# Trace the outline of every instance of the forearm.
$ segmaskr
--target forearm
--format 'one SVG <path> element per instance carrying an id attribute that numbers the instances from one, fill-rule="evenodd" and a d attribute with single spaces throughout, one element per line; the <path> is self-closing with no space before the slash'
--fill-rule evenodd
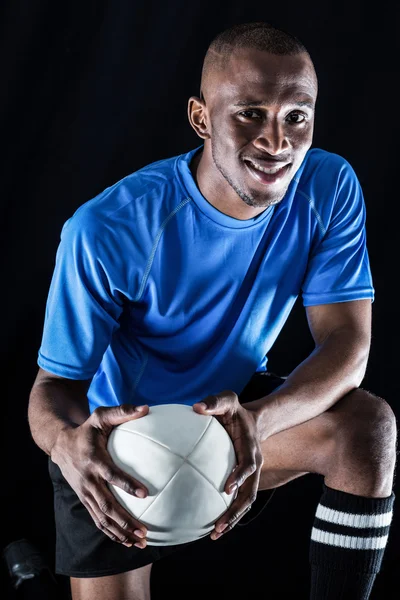
<path id="1" fill-rule="evenodd" d="M 323 413 L 347 393 L 360 385 L 365 373 L 369 351 L 369 340 L 362 339 L 354 331 L 342 330 L 330 334 L 321 345 L 316 348 L 288 377 L 279 389 L 265 397 L 245 404 L 245 407 L 256 412 L 258 429 L 261 441 L 281 431 L 302 423 Z"/>
<path id="2" fill-rule="evenodd" d="M 31 434 L 34 441 L 49 457 L 54 444 L 61 430 L 67 428 L 75 428 L 85 421 L 90 414 L 86 395 L 63 382 L 52 382 L 43 382 L 33 386 L 30 395 L 28 409 L 28 418 Z"/>

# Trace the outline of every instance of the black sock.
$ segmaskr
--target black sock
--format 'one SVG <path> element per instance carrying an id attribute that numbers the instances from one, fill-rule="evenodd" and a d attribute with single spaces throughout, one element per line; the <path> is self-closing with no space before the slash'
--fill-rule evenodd
<path id="1" fill-rule="evenodd" d="M 323 483 L 323 493 L 318 505 L 311 535 L 309 559 L 311 566 L 311 587 L 310 600 L 367 600 L 370 595 L 376 575 L 380 570 L 392 518 L 392 510 L 395 497 L 394 492 L 388 498 L 370 498 L 356 495 L 330 488 Z"/>

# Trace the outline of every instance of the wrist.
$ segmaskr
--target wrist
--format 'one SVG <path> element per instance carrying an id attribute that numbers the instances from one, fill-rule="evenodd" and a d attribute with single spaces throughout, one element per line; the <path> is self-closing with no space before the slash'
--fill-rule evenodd
<path id="1" fill-rule="evenodd" d="M 272 418 L 274 402 L 273 394 L 245 403 L 242 406 L 253 414 L 256 426 L 256 429 L 259 441 L 261 442 L 268 438 L 275 433 L 273 426 L 273 418 Z"/>
<path id="2" fill-rule="evenodd" d="M 47 453 L 52 461 L 57 464 L 59 459 L 65 452 L 65 448 L 68 442 L 71 432 L 75 430 L 79 425 L 74 423 L 64 423 L 58 430 L 49 449 Z"/>

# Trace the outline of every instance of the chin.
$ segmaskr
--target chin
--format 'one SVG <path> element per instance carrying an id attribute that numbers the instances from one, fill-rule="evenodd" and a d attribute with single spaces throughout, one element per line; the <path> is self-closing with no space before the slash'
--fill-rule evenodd
<path id="1" fill-rule="evenodd" d="M 255 205 L 260 207 L 263 206 L 267 207 L 274 204 L 280 202 L 283 198 L 287 190 L 288 186 L 283 186 L 278 190 L 264 190 L 257 187 L 247 187 L 246 192 L 247 196 Z"/>

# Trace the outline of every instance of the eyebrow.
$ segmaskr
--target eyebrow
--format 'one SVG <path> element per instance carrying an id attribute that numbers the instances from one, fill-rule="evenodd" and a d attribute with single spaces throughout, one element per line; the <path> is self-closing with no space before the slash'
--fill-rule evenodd
<path id="1" fill-rule="evenodd" d="M 237 103 L 236 102 L 233 106 L 241 107 L 260 106 L 265 105 L 266 103 L 262 101 L 258 100 L 244 100 Z M 305 100 L 301 100 L 303 101 L 297 101 L 291 102 L 288 104 L 295 106 L 305 106 L 311 109 L 312 110 L 314 109 L 314 105 L 311 101 Z"/>

